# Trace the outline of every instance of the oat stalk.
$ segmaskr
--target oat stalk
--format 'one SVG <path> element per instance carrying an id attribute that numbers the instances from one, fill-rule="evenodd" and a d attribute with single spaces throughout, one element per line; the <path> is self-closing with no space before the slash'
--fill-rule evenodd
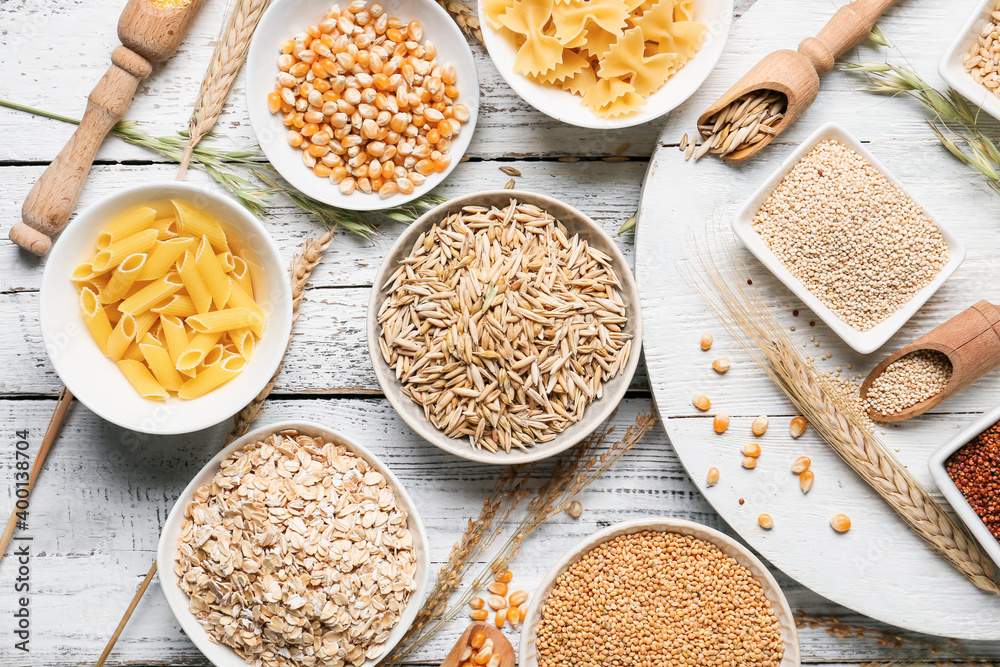
<path id="1" fill-rule="evenodd" d="M 507 568 L 525 540 L 547 521 L 564 510 L 574 497 L 583 491 L 606 472 L 658 422 L 652 411 L 639 415 L 621 438 L 608 446 L 607 442 L 614 430 L 609 420 L 596 432 L 560 458 L 537 491 L 533 494 L 526 513 L 496 553 L 474 578 L 466 589 L 449 607 L 448 602 L 461 586 L 463 577 L 457 574 L 468 572 L 488 548 L 485 537 L 490 541 L 504 531 L 504 525 L 512 510 L 527 493 L 527 487 L 534 465 L 512 467 L 498 481 L 486 502 L 479 519 L 470 522 L 468 530 L 453 550 L 417 620 L 391 656 L 386 665 L 400 665 L 425 643 L 461 614 L 472 597 L 481 592 L 497 573 Z M 513 498 L 504 507 L 503 520 L 498 521 L 499 514 L 492 506 L 508 498 Z M 487 526 L 484 522 L 484 515 L 491 515 Z"/>
<path id="2" fill-rule="evenodd" d="M 973 108 L 958 92 L 950 88 L 945 92 L 938 91 L 924 79 L 908 64 L 894 64 L 887 62 L 846 63 L 841 66 L 846 71 L 865 76 L 869 84 L 862 91 L 892 95 L 905 95 L 915 100 L 934 116 L 928 123 L 943 146 L 959 160 L 982 175 L 993 190 L 1000 194 L 1000 149 L 981 127 L 978 121 L 978 110 Z M 903 56 L 881 29 L 876 26 L 869 38 L 872 43 Z"/>
<path id="3" fill-rule="evenodd" d="M 1000 594 L 992 563 L 958 524 L 889 451 L 848 401 L 801 353 L 769 310 L 752 280 L 730 233 L 719 229 L 708 232 L 706 240 L 693 239 L 694 250 L 681 269 L 688 283 L 749 355 L 785 394 L 796 408 L 835 452 L 898 513 L 913 531 L 980 589 Z"/>
<path id="4" fill-rule="evenodd" d="M 178 181 L 183 176 L 196 146 L 214 127 L 246 58 L 251 39 L 262 15 L 270 3 L 270 0 L 236 0 L 218 39 L 200 89 L 189 124 L 187 144 L 181 160 Z"/>

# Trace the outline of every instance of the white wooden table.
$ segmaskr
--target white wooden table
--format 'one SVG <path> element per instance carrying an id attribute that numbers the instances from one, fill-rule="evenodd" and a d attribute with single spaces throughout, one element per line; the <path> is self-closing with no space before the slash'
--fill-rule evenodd
<path id="1" fill-rule="evenodd" d="M 74 404 L 31 500 L 28 530 L 18 534 L 31 538 L 30 586 L 31 653 L 14 650 L 17 563 L 9 554 L 0 565 L 0 665 L 86 665 L 94 662 L 153 559 L 161 523 L 184 485 L 218 448 L 227 425 L 183 437 L 149 437 L 122 431 Z M 396 471 L 421 508 L 436 563 L 444 558 L 501 470 L 458 460 L 419 440 L 394 414 L 380 393 L 366 355 L 363 324 L 370 280 L 398 228 L 389 227 L 373 246 L 340 233 L 313 277 L 287 363 L 260 422 L 299 417 L 325 422 L 364 441 Z M 501 186 L 510 178 L 498 168 L 511 165 L 521 172 L 516 185 L 556 196 L 590 214 L 612 233 L 636 210 L 643 175 L 658 134 L 657 124 L 615 132 L 594 132 L 559 125 L 526 106 L 502 81 L 483 50 L 475 49 L 482 85 L 482 112 L 469 157 L 437 192 L 446 197 Z M 88 92 L 107 66 L 122 0 L 69 3 L 46 0 L 3 0 L 0 4 L 0 97 L 80 117 Z M 671 515 L 728 530 L 688 479 L 659 428 L 580 498 L 586 509 L 580 520 L 559 516 L 530 538 L 513 564 L 517 585 L 530 590 L 560 552 L 601 527 L 638 516 Z M 4 240 L 0 248 L 0 416 L 0 512 L 5 517 L 14 504 L 15 432 L 27 429 L 32 453 L 37 449 L 61 385 L 45 356 L 36 314 L 41 265 Z M 209 0 L 180 51 L 143 83 L 128 115 L 163 135 L 184 128 L 226 6 L 223 0 Z M 0 109 L 0 215 L 4 236 L 33 182 L 71 134 L 73 127 Z M 154 582 L 107 664 L 203 665 L 205 659 L 181 633 Z M 800 629 L 803 659 L 814 664 L 851 665 L 875 661 L 936 661 L 948 658 L 949 644 L 911 634 L 903 648 L 884 647 L 877 632 L 839 640 L 822 629 Z M 81 198 L 81 207 L 127 183 L 174 178 L 176 168 L 150 153 L 109 138 Z M 287 260 L 306 237 L 319 234 L 317 223 L 288 205 L 265 221 Z M 846 622 L 868 623 L 776 573 L 793 607 L 811 615 L 836 615 Z M 217 129 L 235 148 L 252 143 L 240 84 Z M 614 420 L 624 429 L 650 402 L 643 372 Z M 420 651 L 418 661 L 437 664 L 460 630 L 459 624 Z M 1000 657 L 1000 645 L 963 644 L 961 649 L 983 657 Z M 632 257 L 632 233 L 620 237 L 622 249 Z M 803 0 L 804 5 L 826 6 L 825 0 Z M 753 0 L 738 0 L 740 14 Z M 187 178 L 207 182 L 197 171 Z"/>

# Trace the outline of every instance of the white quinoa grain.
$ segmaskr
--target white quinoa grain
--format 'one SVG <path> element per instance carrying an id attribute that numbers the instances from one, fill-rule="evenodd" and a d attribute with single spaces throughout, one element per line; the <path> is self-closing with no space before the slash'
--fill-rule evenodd
<path id="1" fill-rule="evenodd" d="M 934 278 L 949 260 L 948 247 L 939 230 L 918 205 L 858 153 L 836 141 L 824 141 L 800 160 L 763 204 L 753 222 L 753 227 L 784 266 L 843 321 L 860 331 L 868 331 L 897 311 Z"/>

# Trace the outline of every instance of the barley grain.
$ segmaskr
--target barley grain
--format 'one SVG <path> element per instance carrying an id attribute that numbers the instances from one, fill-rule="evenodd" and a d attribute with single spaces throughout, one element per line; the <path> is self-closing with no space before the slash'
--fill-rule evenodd
<path id="1" fill-rule="evenodd" d="M 865 403 L 867 407 L 882 415 L 891 415 L 931 398 L 945 389 L 950 381 L 952 373 L 952 366 L 948 357 L 942 353 L 934 350 L 918 350 L 902 357 L 891 364 L 874 380 L 867 393 Z"/>

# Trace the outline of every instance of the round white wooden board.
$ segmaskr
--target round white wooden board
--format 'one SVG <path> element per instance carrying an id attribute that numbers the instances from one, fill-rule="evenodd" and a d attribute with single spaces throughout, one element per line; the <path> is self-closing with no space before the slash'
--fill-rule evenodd
<path id="1" fill-rule="evenodd" d="M 958 638 L 1000 640 L 1000 597 L 979 591 L 926 545 L 811 431 L 797 441 L 787 435 L 792 406 L 704 308 L 677 272 L 687 239 L 711 225 L 729 227 L 734 211 L 796 145 L 823 122 L 838 121 L 857 137 L 970 249 L 965 263 L 916 316 L 879 351 L 865 357 L 851 351 L 746 251 L 750 271 L 774 313 L 823 369 L 865 374 L 884 356 L 982 298 L 997 301 L 1000 249 L 1000 198 L 942 148 L 929 129 L 920 105 L 904 97 L 894 99 L 861 91 L 865 79 L 838 70 L 825 77 L 819 99 L 795 125 L 757 158 L 736 166 L 710 157 L 686 163 L 676 145 L 685 133 L 694 134 L 696 117 L 761 57 L 779 48 L 795 48 L 801 38 L 815 34 L 844 1 L 760 0 L 734 27 L 725 55 L 702 89 L 669 118 L 647 174 L 640 210 L 636 260 L 645 324 L 644 350 L 656 402 L 672 444 L 695 483 L 725 520 L 774 566 L 821 595 L 870 617 L 915 631 Z M 938 495 L 925 465 L 930 453 L 981 412 L 1000 402 L 1000 378 L 996 373 L 919 419 L 884 429 L 883 440 L 928 489 Z M 977 2 L 973 0 L 954 0 L 944 12 L 939 0 L 903 0 L 879 22 L 920 74 L 937 86 L 936 61 Z M 809 495 L 802 495 L 788 466 L 803 453 L 811 457 L 817 482 Z M 764 449 L 756 471 L 741 469 L 739 448 L 755 439 Z M 854 528 L 842 536 L 831 531 L 828 518 L 839 511 L 852 516 Z M 732 416 L 731 428 L 720 437 L 712 431 L 711 417 L 718 409 Z M 761 438 L 752 437 L 749 424 L 757 414 L 771 415 L 771 429 Z M 714 406 L 708 414 L 693 409 L 690 399 L 699 392 L 710 397 Z M 726 376 L 715 374 L 709 363 L 722 355 L 734 362 Z M 882 60 L 882 52 L 867 45 L 847 59 Z M 709 490 L 703 482 L 710 465 L 721 469 L 721 482 Z M 704 331 L 713 332 L 716 341 L 710 352 L 700 352 L 697 342 Z M 755 521 L 761 511 L 774 516 L 775 529 L 764 532 Z M 995 122 L 986 126 L 992 136 L 1000 136 Z M 833 358 L 817 361 L 826 352 Z"/>

